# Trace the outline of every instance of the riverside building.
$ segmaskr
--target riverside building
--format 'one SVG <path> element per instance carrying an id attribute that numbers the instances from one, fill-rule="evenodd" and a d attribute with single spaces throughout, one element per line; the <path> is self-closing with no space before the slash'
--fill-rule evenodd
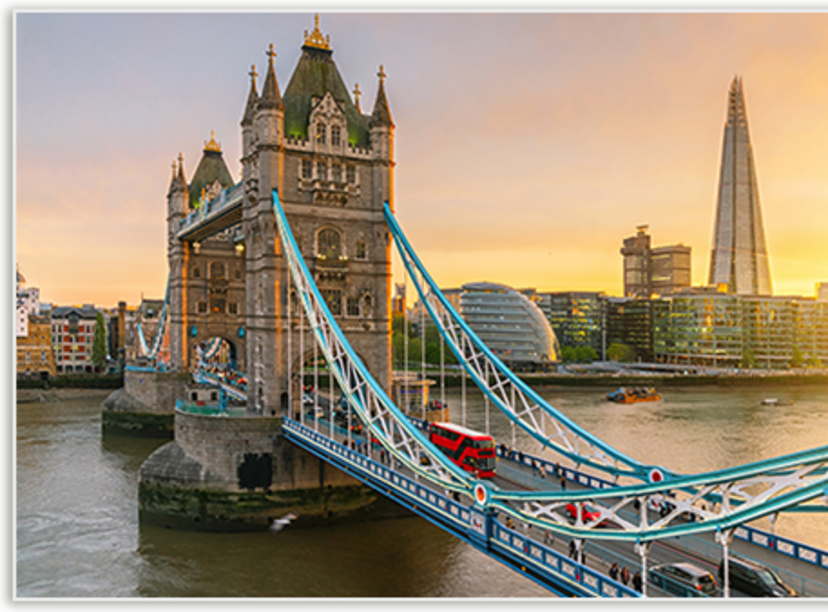
<path id="1" fill-rule="evenodd" d="M 555 334 L 549 322 L 537 305 L 522 293 L 504 285 L 485 282 L 464 284 L 459 298 L 460 314 L 482 341 L 504 362 L 519 369 L 531 369 L 548 366 L 560 360 L 560 351 Z"/>

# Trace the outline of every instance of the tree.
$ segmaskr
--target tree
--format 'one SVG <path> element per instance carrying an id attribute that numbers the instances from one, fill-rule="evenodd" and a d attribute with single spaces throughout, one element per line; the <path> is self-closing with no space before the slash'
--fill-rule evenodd
<path id="1" fill-rule="evenodd" d="M 106 328 L 104 318 L 102 312 L 97 312 L 96 319 L 92 352 L 92 362 L 96 372 L 102 370 L 105 366 L 107 354 L 106 339 Z"/>
<path id="2" fill-rule="evenodd" d="M 591 363 L 597 359 L 597 353 L 592 347 L 588 346 L 580 346 L 575 349 L 575 356 L 577 361 L 583 363 Z"/>
<path id="3" fill-rule="evenodd" d="M 756 364 L 756 359 L 754 350 L 750 346 L 746 346 L 743 350 L 742 358 L 740 362 L 740 368 L 754 368 Z"/>
<path id="4" fill-rule="evenodd" d="M 790 361 L 790 367 L 795 368 L 801 367 L 805 362 L 804 358 L 798 346 L 794 346 L 792 354 Z"/>
<path id="5" fill-rule="evenodd" d="M 625 362 L 631 362 L 635 360 L 635 352 L 633 348 L 625 344 L 619 343 L 611 343 L 606 352 L 607 358 L 612 361 Z"/>

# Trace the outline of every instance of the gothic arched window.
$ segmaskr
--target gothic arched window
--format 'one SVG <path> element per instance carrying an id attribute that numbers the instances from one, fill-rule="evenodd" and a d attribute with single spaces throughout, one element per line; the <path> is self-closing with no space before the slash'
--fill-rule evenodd
<path id="1" fill-rule="evenodd" d="M 316 138 L 318 144 L 326 144 L 326 127 L 324 123 L 318 122 L 316 125 Z"/>
<path id="2" fill-rule="evenodd" d="M 334 146 L 340 146 L 341 140 L 341 129 L 339 125 L 335 125 L 331 127 L 331 144 Z"/>
<path id="3" fill-rule="evenodd" d="M 341 236 L 339 231 L 333 228 L 328 227 L 320 230 L 317 236 L 317 254 L 328 259 L 337 259 L 342 255 L 341 240 Z"/>

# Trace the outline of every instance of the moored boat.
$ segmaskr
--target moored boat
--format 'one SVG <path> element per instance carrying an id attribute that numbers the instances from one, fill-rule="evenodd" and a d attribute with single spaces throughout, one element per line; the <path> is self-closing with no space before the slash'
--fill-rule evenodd
<path id="1" fill-rule="evenodd" d="M 661 399 L 661 394 L 656 391 L 655 388 L 639 388 L 621 387 L 615 391 L 610 392 L 607 396 L 607 399 L 614 402 L 627 404 L 641 402 L 656 401 Z"/>

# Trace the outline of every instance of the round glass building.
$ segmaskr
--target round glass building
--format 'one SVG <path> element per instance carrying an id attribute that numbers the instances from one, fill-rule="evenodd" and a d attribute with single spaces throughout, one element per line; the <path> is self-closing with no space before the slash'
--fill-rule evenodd
<path id="1" fill-rule="evenodd" d="M 560 361 L 560 349 L 552 327 L 537 305 L 520 292 L 504 285 L 485 282 L 464 284 L 460 298 L 460 314 L 491 351 L 507 364 L 524 369 L 543 367 Z"/>

